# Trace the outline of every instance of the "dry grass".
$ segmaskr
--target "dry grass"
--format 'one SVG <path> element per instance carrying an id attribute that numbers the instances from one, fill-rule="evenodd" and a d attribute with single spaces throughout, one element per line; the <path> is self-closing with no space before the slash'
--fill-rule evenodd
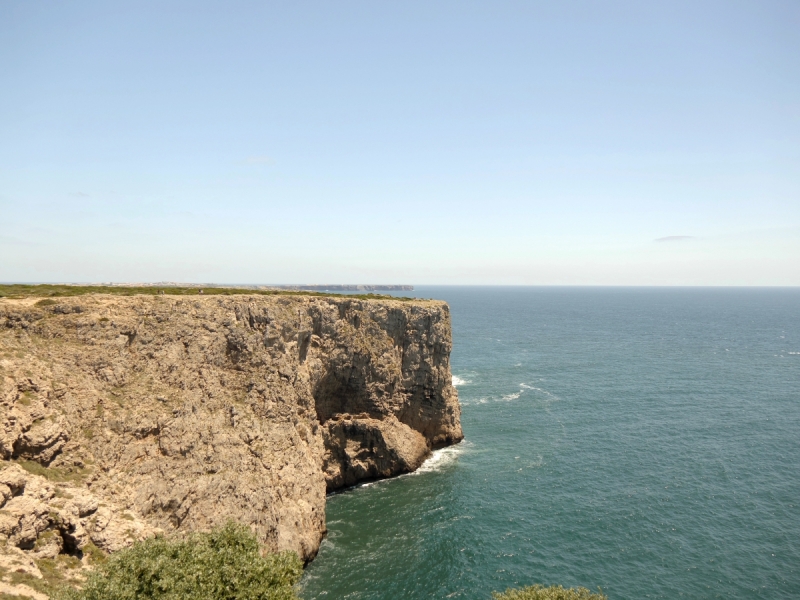
<path id="1" fill-rule="evenodd" d="M 153 296 L 162 294 L 171 296 L 224 295 L 305 296 L 316 297 L 330 297 L 349 298 L 365 300 L 386 299 L 405 301 L 418 300 L 411 298 L 369 293 L 365 294 L 341 294 L 321 292 L 285 290 L 269 290 L 227 287 L 168 287 L 146 286 L 112 286 L 90 285 L 85 286 L 42 284 L 35 285 L 25 284 L 0 284 L 0 298 L 4 297 L 17 299 L 35 297 L 44 298 L 37 302 L 37 306 L 49 306 L 57 303 L 51 298 L 62 297 L 70 297 L 94 294 L 105 294 L 123 296 L 148 295 Z"/>

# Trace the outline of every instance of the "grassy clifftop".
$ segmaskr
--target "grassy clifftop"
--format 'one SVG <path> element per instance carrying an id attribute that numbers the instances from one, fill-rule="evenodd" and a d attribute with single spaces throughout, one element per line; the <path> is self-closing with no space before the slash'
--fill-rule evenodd
<path id="1" fill-rule="evenodd" d="M 312 296 L 319 297 L 342 296 L 364 300 L 375 299 L 391 299 L 403 301 L 415 300 L 414 298 L 400 297 L 370 293 L 364 294 L 341 294 L 324 292 L 266 289 L 237 288 L 233 287 L 161 286 L 148 285 L 144 286 L 63 285 L 47 284 L 0 284 L 0 297 L 13 298 L 41 297 L 46 298 L 79 296 L 93 294 L 106 294 L 124 296 L 147 295 L 255 295 L 278 296 Z"/>

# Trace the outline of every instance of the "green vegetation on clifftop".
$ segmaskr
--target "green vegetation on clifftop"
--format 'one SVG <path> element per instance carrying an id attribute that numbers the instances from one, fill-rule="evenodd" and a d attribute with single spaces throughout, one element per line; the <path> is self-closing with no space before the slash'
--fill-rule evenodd
<path id="1" fill-rule="evenodd" d="M 331 296 L 366 300 L 373 299 L 389 299 L 405 301 L 417 299 L 406 297 L 399 297 L 371 293 L 365 294 L 339 294 L 335 293 L 293 290 L 257 289 L 212 286 L 208 287 L 193 286 L 189 287 L 164 287 L 152 285 L 140 286 L 124 286 L 33 284 L 0 284 L 0 297 L 14 298 L 41 297 L 45 298 L 78 296 L 90 294 L 106 294 L 122 296 L 149 295 L 218 295 L 269 295 L 331 297 Z"/>
<path id="2" fill-rule="evenodd" d="M 52 597 L 56 600 L 296 600 L 294 589 L 302 574 L 302 563 L 295 553 L 287 552 L 262 556 L 256 538 L 248 528 L 231 522 L 223 527 L 207 533 L 194 533 L 182 539 L 161 537 L 151 538 L 112 555 L 92 572 L 81 590 L 65 588 Z"/>
<path id="3" fill-rule="evenodd" d="M 519 589 L 508 589 L 503 593 L 493 592 L 493 600 L 607 600 L 607 597 L 602 592 L 594 593 L 585 588 L 564 588 L 561 586 L 554 586 L 546 587 L 539 584 Z"/>

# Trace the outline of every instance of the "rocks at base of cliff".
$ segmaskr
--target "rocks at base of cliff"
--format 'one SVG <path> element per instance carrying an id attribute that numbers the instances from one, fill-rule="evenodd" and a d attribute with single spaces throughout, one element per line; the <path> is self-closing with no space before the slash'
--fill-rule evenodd
<path id="1" fill-rule="evenodd" d="M 430 453 L 425 436 L 391 416 L 381 420 L 372 418 L 365 414 L 353 416 L 342 414 L 326 422 L 323 431 L 326 452 L 324 466 L 327 487 L 328 491 L 351 485 L 363 480 L 391 477 L 416 470 Z"/>

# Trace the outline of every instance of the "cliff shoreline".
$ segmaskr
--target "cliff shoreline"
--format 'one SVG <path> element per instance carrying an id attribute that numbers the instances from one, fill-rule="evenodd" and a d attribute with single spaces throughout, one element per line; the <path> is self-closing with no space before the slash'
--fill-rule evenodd
<path id="1" fill-rule="evenodd" d="M 325 534 L 325 494 L 368 480 L 388 477 L 416 470 L 433 449 L 461 441 L 460 410 L 450 371 L 451 330 L 449 309 L 446 302 L 314 296 L 120 296 L 101 294 L 49 299 L 0 299 L 0 458 L 0 536 L 7 541 L 0 569 L 23 563 L 36 576 L 36 560 L 67 554 L 81 558 L 89 546 L 112 552 L 154 532 L 205 530 L 232 518 L 251 527 L 267 550 L 294 550 L 306 561 L 313 559 Z"/>

